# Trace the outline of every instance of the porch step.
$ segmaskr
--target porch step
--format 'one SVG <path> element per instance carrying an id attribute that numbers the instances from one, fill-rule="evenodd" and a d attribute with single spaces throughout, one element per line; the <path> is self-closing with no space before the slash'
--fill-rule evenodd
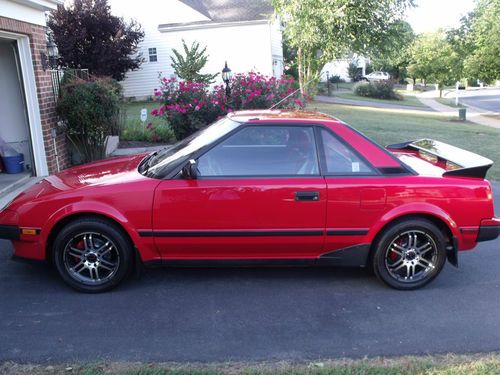
<path id="1" fill-rule="evenodd" d="M 30 179 L 31 175 L 29 173 L 25 173 L 21 175 L 17 174 L 10 175 L 6 174 L 2 174 L 1 177 L 2 178 L 0 186 L 0 197 L 8 193 L 13 190 L 14 190 L 23 185 Z"/>
<path id="2" fill-rule="evenodd" d="M 14 183 L 1 191 L 0 192 L 0 210 L 19 194 L 36 183 L 42 179 L 42 177 L 32 177 L 26 174 L 26 176 L 18 180 Z"/>

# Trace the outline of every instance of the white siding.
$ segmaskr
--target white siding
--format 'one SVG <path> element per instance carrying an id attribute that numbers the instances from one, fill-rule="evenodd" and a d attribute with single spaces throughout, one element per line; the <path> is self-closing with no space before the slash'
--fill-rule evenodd
<path id="1" fill-rule="evenodd" d="M 351 62 L 356 64 L 358 68 L 362 68 L 362 75 L 366 74 L 365 73 L 365 69 L 368 62 L 369 63 L 368 59 L 362 56 L 354 54 L 354 56 L 350 58 L 346 59 L 340 59 L 332 61 L 328 63 L 323 67 L 320 79 L 322 82 L 326 82 L 327 78 L 326 73 L 328 70 L 329 76 L 333 76 L 337 75 L 341 78 L 347 81 L 350 81 L 350 78 L 348 74 L 348 67 Z"/>
<path id="2" fill-rule="evenodd" d="M 161 33 L 150 33 L 148 39 L 142 44 L 141 49 L 146 57 L 148 48 L 156 47 L 158 54 L 158 62 L 152 63 L 147 62 L 142 65 L 140 70 L 127 73 L 127 77 L 122 83 L 125 96 L 130 97 L 142 98 L 152 95 L 155 88 L 159 87 L 158 73 L 168 77 L 173 74 L 170 57 L 172 53 L 172 48 L 182 51 L 182 38 L 189 45 L 194 41 L 200 42 L 200 46 L 207 46 L 208 62 L 202 72 L 214 74 L 221 71 L 226 60 L 233 74 L 254 71 L 267 75 L 273 75 L 270 27 L 267 23 L 261 24 L 178 31 Z M 220 75 L 215 80 L 221 82 Z"/>
<path id="3" fill-rule="evenodd" d="M 280 22 L 271 23 L 263 22 L 256 24 L 247 24 L 216 27 L 210 27 L 199 29 L 169 31 L 161 32 L 157 30 L 160 24 L 185 23 L 208 20 L 208 18 L 182 3 L 176 0 L 165 0 L 161 2 L 154 0 L 129 1 L 117 0 L 109 0 L 113 13 L 126 19 L 134 18 L 141 24 L 145 32 L 145 37 L 139 48 L 146 61 L 141 66 L 139 70 L 128 72 L 124 81 L 121 82 L 126 97 L 146 98 L 153 95 L 154 89 L 159 87 L 159 75 L 168 77 L 174 74 L 171 63 L 172 48 L 182 51 L 182 38 L 189 45 L 194 41 L 199 42 L 202 47 L 206 46 L 209 58 L 203 72 L 215 74 L 221 71 L 226 60 L 233 73 L 241 73 L 251 71 L 257 71 L 266 75 L 281 76 L 283 67 L 283 55 L 281 43 Z M 157 48 L 157 62 L 149 62 L 148 48 Z M 273 65 L 273 59 L 278 61 L 279 66 Z M 216 80 L 221 81 L 220 74 Z"/>
<path id="4" fill-rule="evenodd" d="M 271 52 L 273 60 L 273 72 L 275 77 L 279 78 L 283 74 L 284 64 L 283 58 L 282 37 L 282 33 L 281 22 L 278 16 L 273 22 L 269 24 L 270 29 L 271 41 Z"/>
<path id="5" fill-rule="evenodd" d="M 0 0 L 0 16 L 14 19 L 38 25 L 45 26 L 46 24 L 45 13 L 43 9 L 38 9 L 33 7 L 28 4 L 24 5 L 13 1 L 5 0 Z M 47 2 L 43 4 L 49 9 L 55 9 L 57 5 Z"/>
<path id="6" fill-rule="evenodd" d="M 127 21 L 132 18 L 140 23 L 145 33 L 145 37 L 139 48 L 139 52 L 146 59 L 139 70 L 128 72 L 125 80 L 121 82 L 124 89 L 124 95 L 127 97 L 137 97 L 141 98 L 153 95 L 153 89 L 158 86 L 158 74 L 170 69 L 168 55 L 165 50 L 166 48 L 164 35 L 158 31 L 158 25 L 165 23 L 203 21 L 208 20 L 208 18 L 182 3 L 176 0 L 166 0 L 162 1 L 152 0 L 131 1 L 115 0 L 110 0 L 109 2 L 113 14 L 122 17 Z M 149 62 L 148 48 L 156 48 L 158 55 L 158 62 Z"/>

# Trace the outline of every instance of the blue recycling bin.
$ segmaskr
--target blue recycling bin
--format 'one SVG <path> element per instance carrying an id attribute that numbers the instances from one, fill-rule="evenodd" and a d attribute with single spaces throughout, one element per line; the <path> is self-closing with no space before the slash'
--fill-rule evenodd
<path id="1" fill-rule="evenodd" d="M 2 159 L 5 170 L 5 172 L 9 174 L 13 174 L 22 173 L 24 170 L 24 155 L 22 154 L 17 154 L 19 155 L 11 156 L 3 156 Z"/>

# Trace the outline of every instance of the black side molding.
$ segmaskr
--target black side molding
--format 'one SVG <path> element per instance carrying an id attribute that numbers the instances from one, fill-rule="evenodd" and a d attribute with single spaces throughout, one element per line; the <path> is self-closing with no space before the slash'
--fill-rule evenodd
<path id="1" fill-rule="evenodd" d="M 26 258 L 14 255 L 11 258 L 12 261 L 28 264 L 33 265 L 42 265 L 47 264 L 47 260 L 45 259 L 37 260 L 39 259 L 34 259 Z"/>
<path id="2" fill-rule="evenodd" d="M 500 234 L 500 226 L 481 226 L 479 229 L 478 237 L 477 238 L 477 242 L 480 242 L 492 240 L 496 239 Z"/>
<path id="3" fill-rule="evenodd" d="M 368 258 L 370 251 L 370 244 L 362 244 L 340 249 L 324 254 L 317 260 L 317 265 L 333 266 L 356 267 L 365 267 L 368 262 Z"/>
<path id="4" fill-rule="evenodd" d="M 139 236 L 144 237 L 258 237 L 287 236 L 323 236 L 323 230 L 302 230 L 273 230 L 269 231 L 249 230 L 240 230 L 234 231 L 230 230 L 218 231 L 213 231 L 209 230 L 203 231 L 190 230 L 184 231 L 167 230 L 147 231 L 139 231 Z"/>
<path id="5" fill-rule="evenodd" d="M 0 225 L 0 239 L 13 240 L 18 241 L 20 238 L 20 230 L 18 226 L 8 225 Z"/>
<path id="6" fill-rule="evenodd" d="M 232 267 L 260 267 L 264 266 L 273 267 L 281 267 L 279 266 L 294 267 L 327 266 L 362 267 L 366 267 L 368 261 L 370 250 L 370 244 L 362 244 L 340 249 L 324 254 L 318 258 L 280 259 L 162 259 L 157 259 L 152 261 L 144 262 L 144 266 L 149 268 L 162 266 L 171 267 L 201 267 L 205 268 Z"/>

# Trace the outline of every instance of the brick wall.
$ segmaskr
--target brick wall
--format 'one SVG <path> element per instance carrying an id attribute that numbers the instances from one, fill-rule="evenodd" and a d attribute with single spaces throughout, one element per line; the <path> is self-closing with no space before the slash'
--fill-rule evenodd
<path id="1" fill-rule="evenodd" d="M 56 152 L 58 157 L 60 171 L 61 170 L 70 166 L 70 160 L 64 134 L 57 135 L 56 140 L 55 148 L 52 136 L 52 129 L 57 128 L 57 123 L 58 119 L 55 109 L 55 104 L 50 73 L 43 70 L 41 60 L 41 52 L 46 53 L 46 28 L 41 26 L 28 23 L 0 16 L 0 30 L 23 34 L 29 37 L 38 97 L 42 129 L 49 173 L 56 173 L 57 169 Z"/>

